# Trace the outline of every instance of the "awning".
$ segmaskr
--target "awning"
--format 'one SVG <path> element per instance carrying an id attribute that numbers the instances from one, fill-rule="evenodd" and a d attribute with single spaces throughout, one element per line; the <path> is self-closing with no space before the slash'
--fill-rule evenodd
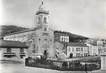
<path id="1" fill-rule="evenodd" d="M 28 46 L 24 43 L 18 41 L 14 41 L 4 40 L 0 40 L 0 48 L 28 48 Z"/>

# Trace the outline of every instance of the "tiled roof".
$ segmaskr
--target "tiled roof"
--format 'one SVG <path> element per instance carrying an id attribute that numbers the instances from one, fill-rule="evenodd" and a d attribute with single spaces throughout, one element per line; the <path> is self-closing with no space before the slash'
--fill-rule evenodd
<path id="1" fill-rule="evenodd" d="M 77 39 L 75 38 L 79 39 L 77 38 L 82 39 L 88 39 L 88 37 L 83 36 L 75 34 L 74 34 L 70 32 L 60 31 L 56 30 L 55 29 L 54 34 L 60 34 L 58 33 L 68 35 L 71 37 Z"/>
<path id="2" fill-rule="evenodd" d="M 76 46 L 83 47 L 87 47 L 87 45 L 83 43 L 76 43 L 70 42 L 72 43 L 68 43 L 67 46 Z"/>
<path id="3" fill-rule="evenodd" d="M 28 48 L 28 46 L 24 43 L 17 41 L 12 41 L 4 40 L 0 40 L 0 48 Z"/>

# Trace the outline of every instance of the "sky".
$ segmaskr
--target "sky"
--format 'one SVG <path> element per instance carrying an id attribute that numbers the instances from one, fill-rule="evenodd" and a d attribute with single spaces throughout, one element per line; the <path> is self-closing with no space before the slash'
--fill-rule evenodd
<path id="1" fill-rule="evenodd" d="M 53 29 L 58 30 L 70 32 L 75 34 L 84 35 L 82 36 L 101 38 L 106 38 L 106 0 L 44 0 L 44 8 L 50 12 L 49 19 L 49 26 L 53 27 Z M 41 0 L 0 0 L 0 25 L 16 25 L 29 28 L 33 28 L 36 24 L 34 22 L 35 19 L 34 19 L 36 11 L 38 10 L 40 3 L 41 5 Z"/>

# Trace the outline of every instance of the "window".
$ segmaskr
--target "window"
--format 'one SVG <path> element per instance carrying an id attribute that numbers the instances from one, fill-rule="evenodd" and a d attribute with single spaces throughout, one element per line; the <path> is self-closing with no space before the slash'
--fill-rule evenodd
<path id="1" fill-rule="evenodd" d="M 37 22 L 39 25 L 42 21 L 42 16 L 38 16 Z"/>
<path id="2" fill-rule="evenodd" d="M 50 34 L 46 33 L 43 33 L 43 36 L 48 36 Z"/>
<path id="3" fill-rule="evenodd" d="M 76 48 L 76 51 L 80 51 L 80 48 Z"/>
<path id="4" fill-rule="evenodd" d="M 7 53 L 11 53 L 11 48 L 7 48 Z"/>
<path id="5" fill-rule="evenodd" d="M 63 41 L 63 36 L 60 36 L 60 41 Z"/>
<path id="6" fill-rule="evenodd" d="M 76 53 L 76 57 L 80 57 L 80 53 Z"/>
<path id="7" fill-rule="evenodd" d="M 22 47 L 20 50 L 20 53 L 24 53 L 24 49 Z"/>
<path id="8" fill-rule="evenodd" d="M 84 53 L 84 56 L 88 56 L 88 53 Z"/>
<path id="9" fill-rule="evenodd" d="M 69 37 L 67 35 L 65 38 L 65 42 L 69 42 Z"/>
<path id="10" fill-rule="evenodd" d="M 83 51 L 83 48 L 81 48 L 81 51 Z"/>
<path id="11" fill-rule="evenodd" d="M 47 31 L 47 28 L 45 26 L 44 31 Z"/>
<path id="12" fill-rule="evenodd" d="M 41 40 L 39 37 L 39 42 Z"/>
<path id="13" fill-rule="evenodd" d="M 32 53 L 36 53 L 36 52 L 33 48 Z"/>
<path id="14" fill-rule="evenodd" d="M 60 36 L 60 41 L 67 42 L 69 42 L 69 36 Z"/>
<path id="15" fill-rule="evenodd" d="M 44 17 L 44 23 L 47 24 L 47 19 L 48 18 Z"/>

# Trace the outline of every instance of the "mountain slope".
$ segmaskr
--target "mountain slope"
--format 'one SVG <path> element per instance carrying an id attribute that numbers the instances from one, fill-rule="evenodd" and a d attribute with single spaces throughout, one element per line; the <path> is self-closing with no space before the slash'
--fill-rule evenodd
<path id="1" fill-rule="evenodd" d="M 8 34 L 21 31 L 29 29 L 27 28 L 21 27 L 13 25 L 4 25 L 0 26 L 0 35 L 3 36 L 7 35 Z"/>

